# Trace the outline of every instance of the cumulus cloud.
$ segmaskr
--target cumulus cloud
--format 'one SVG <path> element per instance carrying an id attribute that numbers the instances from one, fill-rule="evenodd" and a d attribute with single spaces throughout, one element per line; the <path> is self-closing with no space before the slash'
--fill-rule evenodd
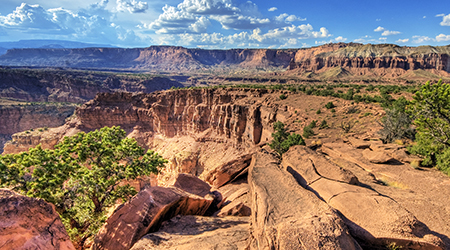
<path id="1" fill-rule="evenodd" d="M 436 40 L 437 42 L 450 41 L 450 35 L 440 34 L 436 36 Z"/>
<path id="2" fill-rule="evenodd" d="M 405 39 L 399 39 L 395 42 L 400 43 L 406 43 L 410 40 L 407 38 Z"/>
<path id="3" fill-rule="evenodd" d="M 290 23 L 296 21 L 306 21 L 306 18 L 301 18 L 294 15 L 290 15 L 286 13 L 284 13 L 277 16 L 274 19 L 278 22 L 283 22 Z"/>
<path id="4" fill-rule="evenodd" d="M 258 28 L 264 28 L 271 29 L 291 25 L 292 22 L 305 20 L 294 15 L 290 15 L 285 13 L 273 18 L 263 17 L 256 4 L 250 1 L 248 1 L 236 6 L 232 0 L 185 0 L 176 6 L 171 6 L 167 5 L 163 7 L 163 12 L 156 20 L 149 24 L 144 24 L 139 27 L 147 28 L 153 30 L 158 34 L 173 34 L 196 33 L 203 32 L 211 24 L 210 20 L 214 20 L 220 23 L 223 29 L 230 30 L 230 29 L 239 30 L 252 30 Z M 196 30 L 192 27 L 198 27 Z"/>
<path id="5" fill-rule="evenodd" d="M 149 3 L 135 0 L 127 1 L 129 0 L 117 0 L 116 2 L 117 6 L 117 8 L 116 6 L 117 11 L 127 11 L 131 13 L 145 13 L 148 8 L 148 4 Z"/>
<path id="6" fill-rule="evenodd" d="M 278 10 L 277 7 L 272 7 L 267 10 L 270 12 L 272 12 Z"/>
<path id="7" fill-rule="evenodd" d="M 85 42 L 107 43 L 118 44 L 126 44 L 130 45 L 138 43 L 142 41 L 132 30 L 128 30 L 99 15 L 94 15 L 87 13 L 91 11 L 104 9 L 109 1 L 102 1 L 78 12 L 71 11 L 63 8 L 45 9 L 38 5 L 30 5 L 23 3 L 11 13 L 5 16 L 0 16 L 0 27 L 3 27 L 10 32 L 19 32 L 24 39 L 23 33 L 39 34 L 41 38 L 44 34 L 50 35 L 54 38 L 58 39 L 81 40 Z"/>
<path id="8" fill-rule="evenodd" d="M 144 24 L 142 27 L 151 29 L 156 31 L 157 34 L 168 34 L 191 33 L 198 33 L 206 31 L 206 29 L 210 24 L 209 19 L 204 16 L 197 16 L 191 13 L 184 11 L 178 9 L 173 6 L 167 5 L 163 7 L 163 13 L 158 18 L 158 19 L 148 25 Z"/>
<path id="9" fill-rule="evenodd" d="M 176 7 L 181 10 L 185 11 L 189 13 L 205 15 L 231 15 L 235 13 L 241 11 L 237 7 L 233 6 L 231 0 L 185 0 Z"/>
<path id="10" fill-rule="evenodd" d="M 425 36 L 421 36 L 415 35 L 417 36 L 413 36 L 412 39 L 413 39 L 412 42 L 415 43 L 423 43 L 428 42 L 433 40 L 432 38 Z"/>
<path id="11" fill-rule="evenodd" d="M 384 28 L 380 26 L 375 29 L 373 30 L 376 32 L 380 32 L 385 30 L 385 28 Z"/>
<path id="12" fill-rule="evenodd" d="M 320 28 L 319 31 L 314 31 L 313 27 L 310 24 L 297 26 L 293 25 L 286 27 L 269 30 L 267 32 L 263 32 L 259 27 L 251 31 L 245 31 L 226 36 L 219 33 L 208 34 L 204 33 L 200 34 L 188 33 L 158 37 L 160 43 L 170 44 L 176 41 L 186 46 L 212 47 L 219 45 L 223 48 L 242 47 L 291 47 L 299 43 L 298 40 L 313 38 L 322 38 L 331 36 L 326 28 Z"/>
<path id="13" fill-rule="evenodd" d="M 441 21 L 440 24 L 442 26 L 450 26 L 450 14 L 446 15 L 442 14 L 440 14 L 436 16 L 440 16 L 443 17 L 442 23 Z"/>
<path id="14" fill-rule="evenodd" d="M 386 30 L 381 34 L 383 36 L 387 36 L 400 34 L 402 33 L 398 31 L 394 31 Z"/>
<path id="15" fill-rule="evenodd" d="M 394 35 L 401 34 L 401 32 L 397 31 L 391 31 L 384 28 L 385 27 L 378 26 L 375 30 L 374 28 L 374 32 L 382 32 L 382 34 L 380 35 L 385 36 Z"/>

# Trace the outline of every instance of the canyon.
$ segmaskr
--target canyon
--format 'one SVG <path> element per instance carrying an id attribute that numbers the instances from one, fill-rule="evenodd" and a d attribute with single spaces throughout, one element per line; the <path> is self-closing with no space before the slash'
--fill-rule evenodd
<path id="1" fill-rule="evenodd" d="M 450 179 L 437 169 L 420 166 L 421 158 L 408 154 L 407 141 L 383 144 L 378 133 L 385 112 L 379 103 L 348 100 L 335 96 L 315 96 L 299 89 L 305 87 L 326 91 L 330 87 L 342 94 L 351 90 L 360 95 L 375 95 L 383 91 L 372 86 L 392 84 L 407 87 L 430 80 L 450 80 L 450 46 L 403 47 L 387 44 L 337 43 L 302 49 L 249 49 L 209 50 L 167 46 L 128 49 L 116 48 L 62 48 L 10 49 L 0 57 L 0 132 L 0 153 L 7 154 L 23 152 L 40 144 L 44 149 L 51 149 L 66 136 L 118 125 L 143 148 L 156 151 L 168 161 L 162 173 L 131 183 L 140 193 L 114 209 L 97 235 L 82 246 L 71 243 L 53 206 L 37 199 L 22 196 L 10 190 L 0 189 L 0 232 L 0 247 L 26 249 L 29 245 L 49 249 L 48 241 L 57 249 L 289 249 L 450 249 L 450 205 L 447 201 L 450 194 Z M 301 134 L 304 128 L 313 122 L 325 122 L 326 126 L 314 127 L 312 136 L 305 138 L 306 146 L 294 146 L 281 156 L 270 147 L 275 122 L 283 122 L 287 132 Z M 393 97 L 405 96 L 411 100 L 412 93 L 393 93 Z M 28 224 L 30 210 L 38 220 Z M 330 101 L 335 107 L 330 109 L 324 107 Z"/>
<path id="2" fill-rule="evenodd" d="M 447 214 L 450 209 L 447 199 L 450 186 L 449 177 L 434 169 L 412 167 L 411 163 L 415 158 L 407 154 L 405 146 L 394 144 L 383 144 L 376 136 L 380 126 L 377 122 L 385 112 L 375 104 L 358 104 L 359 113 L 345 112 L 355 105 L 350 101 L 332 97 L 309 96 L 303 93 L 283 90 L 235 88 L 207 88 L 159 91 L 151 93 L 132 93 L 120 92 L 102 93 L 76 109 L 74 117 L 62 126 L 34 133 L 17 133 L 5 147 L 5 153 L 21 152 L 40 143 L 50 149 L 61 139 L 81 131 L 90 131 L 106 126 L 120 126 L 142 146 L 156 151 L 168 160 L 168 164 L 151 187 L 143 187 L 138 195 L 115 211 L 94 241 L 94 249 L 113 249 L 109 242 L 117 242 L 114 247 L 124 244 L 122 249 L 158 249 L 177 248 L 182 249 L 227 247 L 241 249 L 293 248 L 298 249 L 387 249 L 388 245 L 407 249 L 450 249 L 450 221 Z M 328 120 L 329 128 L 317 130 L 314 136 L 306 140 L 306 146 L 294 146 L 280 159 L 267 144 L 271 141 L 274 121 L 282 121 L 289 132 L 301 133 L 301 129 L 312 120 Z M 359 121 L 352 131 L 343 131 L 338 123 L 354 120 Z M 316 107 L 323 107 L 330 99 L 336 105 L 334 114 L 329 109 L 317 114 Z M 127 229 L 132 238 L 114 234 Z M 132 214 L 147 214 L 143 218 Z M 157 194 L 165 193 L 166 200 Z M 287 95 L 285 99 L 278 98 L 282 94 Z"/>
<path id="3" fill-rule="evenodd" d="M 209 50 L 168 46 L 153 46 L 146 48 L 123 49 L 119 48 L 91 48 L 69 49 L 12 49 L 0 57 L 0 65 L 11 66 L 56 67 L 94 69 L 127 69 L 137 71 L 151 71 L 206 72 L 211 69 L 217 72 L 233 72 L 243 70 L 250 71 L 270 71 L 281 72 L 286 69 L 293 70 L 303 73 L 308 72 L 325 71 L 337 67 L 341 67 L 347 70 L 354 70 L 355 75 L 363 69 L 373 70 L 375 75 L 393 77 L 389 72 L 396 72 L 394 76 L 398 77 L 407 71 L 420 69 L 429 70 L 439 75 L 447 76 L 450 71 L 450 46 L 434 47 L 430 46 L 410 47 L 402 47 L 390 44 L 381 44 L 335 43 L 310 48 L 298 49 L 247 49 Z"/>

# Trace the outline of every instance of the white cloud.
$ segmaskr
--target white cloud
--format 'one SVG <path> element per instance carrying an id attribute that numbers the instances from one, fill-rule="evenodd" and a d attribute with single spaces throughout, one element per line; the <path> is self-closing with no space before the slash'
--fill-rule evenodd
<path id="1" fill-rule="evenodd" d="M 27 39 L 49 37 L 50 35 L 54 39 L 81 40 L 85 42 L 123 44 L 130 46 L 140 44 L 144 44 L 142 39 L 137 36 L 132 30 L 125 29 L 119 25 L 116 25 L 102 16 L 88 14 L 89 11 L 99 10 L 105 7 L 108 1 L 102 1 L 91 6 L 87 9 L 83 9 L 79 12 L 74 12 L 63 8 L 45 9 L 38 5 L 34 5 L 22 4 L 11 13 L 5 16 L 0 16 L 0 27 L 5 27 L 9 33 L 19 34 L 20 39 Z M 24 34 L 33 34 L 24 36 Z"/>
<path id="2" fill-rule="evenodd" d="M 450 41 L 450 35 L 448 35 L 440 34 L 436 36 L 436 40 L 437 42 Z"/>
<path id="3" fill-rule="evenodd" d="M 262 19 L 249 16 L 245 16 L 237 14 L 238 15 L 232 15 L 214 16 L 210 17 L 213 19 L 219 21 L 224 29 L 252 29 L 266 26 L 270 24 L 270 19 L 266 18 Z"/>
<path id="4" fill-rule="evenodd" d="M 281 22 L 290 23 L 296 21 L 306 21 L 306 18 L 301 18 L 294 15 L 290 15 L 286 13 L 284 13 L 277 16 L 274 18 L 277 22 Z"/>
<path id="5" fill-rule="evenodd" d="M 319 31 L 314 31 L 312 25 L 308 24 L 306 25 L 294 26 L 294 25 L 286 27 L 274 29 L 264 32 L 261 29 L 257 28 L 250 32 L 245 31 L 226 36 L 220 33 L 206 34 L 207 33 L 199 34 L 189 33 L 174 35 L 167 35 L 158 37 L 160 43 L 168 44 L 172 44 L 175 42 L 184 46 L 196 46 L 206 48 L 221 46 L 221 48 L 246 47 L 293 47 L 300 42 L 297 41 L 304 39 L 329 37 L 330 35 L 327 29 L 322 27 Z"/>
<path id="6" fill-rule="evenodd" d="M 423 43 L 428 42 L 433 40 L 433 39 L 426 36 L 420 36 L 417 35 L 412 37 L 413 38 L 412 42 L 415 43 Z"/>
<path id="7" fill-rule="evenodd" d="M 277 7 L 272 7 L 267 10 L 270 12 L 272 12 L 278 10 Z"/>
<path id="8" fill-rule="evenodd" d="M 347 38 L 343 38 L 342 36 L 339 36 L 335 38 L 334 41 L 339 42 L 343 42 L 347 41 Z"/>
<path id="9" fill-rule="evenodd" d="M 427 16 L 423 16 L 423 19 L 427 18 L 425 17 Z"/>
<path id="10" fill-rule="evenodd" d="M 442 16 L 443 18 L 442 22 L 439 24 L 442 26 L 450 26 L 450 14 L 446 15 L 442 14 L 436 16 Z"/>
<path id="11" fill-rule="evenodd" d="M 178 4 L 177 8 L 184 11 L 195 14 L 208 15 L 231 15 L 235 13 L 241 11 L 237 7 L 233 6 L 231 0 L 184 0 L 182 3 Z"/>
<path id="12" fill-rule="evenodd" d="M 381 34 L 383 36 L 387 36 L 400 34 L 402 33 L 398 31 L 394 31 L 386 30 Z"/>
<path id="13" fill-rule="evenodd" d="M 385 28 L 384 28 L 380 26 L 375 29 L 373 30 L 376 32 L 380 32 L 385 30 Z"/>
<path id="14" fill-rule="evenodd" d="M 117 11 L 127 11 L 131 13 L 145 13 L 148 8 L 148 4 L 149 3 L 135 0 L 127 1 L 129 0 L 116 0 L 117 7 L 116 8 Z"/>
<path id="15" fill-rule="evenodd" d="M 406 43 L 410 40 L 407 38 L 405 39 L 399 39 L 395 42 L 400 43 Z"/>

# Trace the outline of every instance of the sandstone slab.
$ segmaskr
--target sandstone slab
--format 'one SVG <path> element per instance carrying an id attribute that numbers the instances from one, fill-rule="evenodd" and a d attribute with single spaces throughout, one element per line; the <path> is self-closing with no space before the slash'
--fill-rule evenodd
<path id="1" fill-rule="evenodd" d="M 394 160 L 392 157 L 385 152 L 383 151 L 373 151 L 369 149 L 365 149 L 362 153 L 362 154 L 366 159 L 372 163 L 379 164 L 387 163 Z"/>
<path id="2" fill-rule="evenodd" d="M 141 239 L 131 248 L 132 250 L 163 249 L 173 249 L 182 250 L 203 249 L 207 250 L 212 249 L 239 250 L 248 249 L 250 232 L 249 217 L 228 217 L 224 218 L 193 216 L 177 216 L 165 223 L 158 232 L 147 234 Z"/>
<path id="3" fill-rule="evenodd" d="M 0 249 L 15 249 L 19 250 L 38 249 L 73 250 L 75 249 L 60 219 L 59 215 L 55 210 L 53 206 L 43 200 L 28 197 L 20 195 L 12 191 L 5 189 L 0 189 Z"/>
<path id="4" fill-rule="evenodd" d="M 335 212 L 335 211 L 311 192 L 301 187 L 288 171 L 280 169 L 278 161 L 272 156 L 264 152 L 258 152 L 253 157 L 249 173 L 249 183 L 252 195 L 252 233 L 253 241 L 251 245 L 251 249 L 360 249 L 360 247 L 348 233 L 344 223 Z"/>
<path id="5" fill-rule="evenodd" d="M 129 249 L 143 236 L 148 233 L 157 231 L 163 222 L 177 215 L 203 215 L 207 210 L 213 201 L 213 198 L 205 198 L 185 192 L 177 188 L 149 187 L 141 191 L 129 201 L 117 208 L 114 212 L 108 219 L 97 235 L 94 241 L 93 249 L 112 249 L 116 250 Z"/>
<path id="6" fill-rule="evenodd" d="M 339 211 L 343 215 L 352 235 L 365 244 L 383 246 L 393 242 L 402 247 L 416 249 L 441 249 L 442 241 L 437 237 L 431 234 L 430 230 L 425 226 L 412 214 L 392 199 L 380 194 L 373 190 L 334 179 L 324 177 L 311 179 L 310 175 L 311 169 L 315 166 L 322 165 L 322 168 L 335 168 L 335 164 L 313 151 L 303 146 L 297 146 L 291 148 L 283 157 L 283 164 L 291 168 L 297 178 L 299 177 L 307 183 L 307 188 L 315 192 L 317 196 Z"/>

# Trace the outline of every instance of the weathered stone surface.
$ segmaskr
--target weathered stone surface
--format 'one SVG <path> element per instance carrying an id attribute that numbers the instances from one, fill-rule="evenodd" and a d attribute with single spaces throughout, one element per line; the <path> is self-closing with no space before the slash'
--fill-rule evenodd
<path id="1" fill-rule="evenodd" d="M 362 153 L 363 156 L 368 160 L 373 163 L 379 164 L 386 163 L 395 160 L 385 152 L 383 151 L 373 151 L 369 149 L 365 149 Z"/>
<path id="2" fill-rule="evenodd" d="M 240 201 L 233 201 L 223 207 L 217 215 L 218 217 L 231 216 L 249 216 L 251 215 L 251 211 L 250 207 L 249 207 L 242 202 Z"/>
<path id="3" fill-rule="evenodd" d="M 197 177 L 190 174 L 187 174 L 181 173 L 176 175 L 167 183 L 167 186 L 172 186 L 180 189 L 189 193 L 197 195 L 203 197 L 210 193 L 211 188 L 209 184 L 203 181 Z"/>
<path id="4" fill-rule="evenodd" d="M 360 249 L 359 246 L 347 232 L 345 224 L 333 210 L 311 192 L 301 187 L 287 171 L 280 169 L 279 164 L 273 156 L 263 152 L 258 152 L 253 157 L 249 172 L 249 183 L 252 194 L 252 235 L 254 240 L 250 246 L 254 249 L 336 249 Z"/>
<path id="5" fill-rule="evenodd" d="M 363 149 L 370 148 L 370 142 L 359 139 L 352 137 L 347 137 L 348 141 L 351 143 L 354 148 Z"/>
<path id="6" fill-rule="evenodd" d="M 413 247 L 413 249 L 441 249 L 442 243 L 436 236 L 432 235 L 429 229 L 416 219 L 416 217 L 392 199 L 378 193 L 371 189 L 353 185 L 337 180 L 323 177 L 311 179 L 309 174 L 311 171 L 312 166 L 322 165 L 322 168 L 335 168 L 334 164 L 315 152 L 303 146 L 295 146 L 283 155 L 283 163 L 284 167 L 290 167 L 300 181 L 307 183 L 306 188 L 312 190 L 321 198 L 344 215 L 351 234 L 365 244 L 369 244 L 382 246 L 394 242 L 398 245 L 404 247 Z"/>
<path id="7" fill-rule="evenodd" d="M 0 189 L 0 249 L 15 249 L 19 250 L 38 249 L 53 249 L 62 250 L 75 249 L 60 219 L 59 215 L 51 204 L 47 203 L 43 200 L 28 197 L 20 195 L 12 191 L 5 189 Z"/>
<path id="8" fill-rule="evenodd" d="M 146 235 L 137 242 L 131 249 L 134 250 L 160 249 L 173 249 L 182 250 L 203 249 L 207 250 L 211 249 L 220 249 L 241 250 L 248 249 L 248 241 L 250 234 L 249 221 L 248 217 L 228 217 L 224 218 L 193 216 L 177 216 L 166 222 L 158 232 Z"/>
<path id="9" fill-rule="evenodd" d="M 206 180 L 212 185 L 217 188 L 222 186 L 233 179 L 244 171 L 246 171 L 246 169 L 250 163 L 253 154 L 247 154 L 242 156 L 241 156 L 236 159 L 232 161 L 222 165 L 209 172 L 207 176 L 206 175 Z"/>
<path id="10" fill-rule="evenodd" d="M 351 172 L 335 164 L 331 163 L 326 159 L 318 155 L 311 150 L 306 147 L 302 146 L 294 146 L 283 158 L 283 165 L 289 173 L 291 167 L 296 165 L 300 162 L 305 166 L 303 171 L 301 175 L 306 185 L 308 185 L 322 178 L 333 180 L 340 182 L 352 184 L 358 184 L 358 180 L 356 176 Z M 303 182 L 301 186 L 305 186 Z"/>
<path id="11" fill-rule="evenodd" d="M 105 224 L 97 235 L 94 242 L 93 249 L 112 249 L 117 250 L 126 249 L 130 249 L 136 241 L 146 234 L 158 230 L 162 222 L 180 214 L 183 215 L 203 215 L 206 211 L 212 202 L 214 198 L 204 198 L 188 193 L 176 188 L 150 187 L 141 191 L 133 198 L 115 210 L 113 214 L 109 217 Z"/>

